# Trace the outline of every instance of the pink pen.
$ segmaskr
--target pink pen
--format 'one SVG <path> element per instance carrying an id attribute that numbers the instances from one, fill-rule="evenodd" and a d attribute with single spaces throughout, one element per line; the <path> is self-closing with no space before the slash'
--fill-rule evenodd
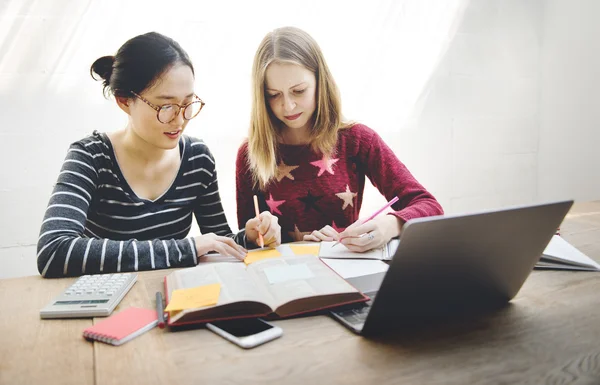
<path id="1" fill-rule="evenodd" d="M 399 200 L 400 199 L 396 196 L 380 209 L 378 210 L 365 220 L 363 223 L 365 223 L 373 219 L 382 212 L 391 206 Z M 340 243 L 345 238 L 341 238 L 331 247 L 333 247 Z"/>

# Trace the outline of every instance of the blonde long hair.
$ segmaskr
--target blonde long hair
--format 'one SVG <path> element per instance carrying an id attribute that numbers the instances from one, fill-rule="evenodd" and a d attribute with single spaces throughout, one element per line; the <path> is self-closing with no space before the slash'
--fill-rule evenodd
<path id="1" fill-rule="evenodd" d="M 313 72 L 316 79 L 316 109 L 313 119 L 314 123 L 310 134 L 311 138 L 311 147 L 315 152 L 330 156 L 334 153 L 339 130 L 348 127 L 349 123 L 344 123 L 341 111 L 341 100 L 337 86 L 329 70 L 321 50 L 315 40 L 307 33 L 300 29 L 293 27 L 283 27 L 274 30 L 266 35 L 259 46 L 254 59 L 252 73 L 252 108 L 248 142 L 248 151 L 249 167 L 252 174 L 254 185 L 263 190 L 276 175 L 277 167 L 278 139 L 280 123 L 272 113 L 265 97 L 265 80 L 267 67 L 273 62 L 298 64 Z"/>

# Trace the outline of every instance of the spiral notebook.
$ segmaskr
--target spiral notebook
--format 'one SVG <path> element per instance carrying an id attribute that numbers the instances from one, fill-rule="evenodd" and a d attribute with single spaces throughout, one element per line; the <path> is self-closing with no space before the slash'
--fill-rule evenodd
<path id="1" fill-rule="evenodd" d="M 156 310 L 145 309 L 143 308 L 130 307 L 115 314 L 84 330 L 83 337 L 89 340 L 94 340 L 118 346 L 150 330 L 158 324 L 158 320 Z"/>

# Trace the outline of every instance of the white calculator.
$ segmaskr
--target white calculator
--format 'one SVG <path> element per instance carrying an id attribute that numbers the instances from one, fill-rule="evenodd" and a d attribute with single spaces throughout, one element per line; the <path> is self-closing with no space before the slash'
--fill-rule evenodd
<path id="1" fill-rule="evenodd" d="M 137 273 L 120 273 L 118 274 L 88 275 L 80 277 L 69 287 L 40 311 L 40 316 L 43 319 L 54 318 L 75 318 L 96 317 L 109 316 L 137 280 Z"/>

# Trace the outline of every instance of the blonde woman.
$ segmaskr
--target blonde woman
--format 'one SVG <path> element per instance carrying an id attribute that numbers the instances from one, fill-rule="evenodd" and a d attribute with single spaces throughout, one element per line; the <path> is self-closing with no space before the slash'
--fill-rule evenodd
<path id="1" fill-rule="evenodd" d="M 237 212 L 239 225 L 243 224 L 254 215 L 251 200 L 254 194 L 260 195 L 261 206 L 279 218 L 283 241 L 323 241 L 340 240 L 349 250 L 361 252 L 379 247 L 400 234 L 403 225 L 408 219 L 442 214 L 443 210 L 434 197 L 420 184 L 375 131 L 364 125 L 343 121 L 339 92 L 319 46 L 311 36 L 299 28 L 283 27 L 268 33 L 261 43 L 255 55 L 253 67 L 253 93 L 252 112 L 248 140 L 239 148 L 236 165 Z M 394 211 L 364 223 L 358 219 L 367 177 L 389 201 L 397 196 L 400 200 L 391 207 Z"/>

